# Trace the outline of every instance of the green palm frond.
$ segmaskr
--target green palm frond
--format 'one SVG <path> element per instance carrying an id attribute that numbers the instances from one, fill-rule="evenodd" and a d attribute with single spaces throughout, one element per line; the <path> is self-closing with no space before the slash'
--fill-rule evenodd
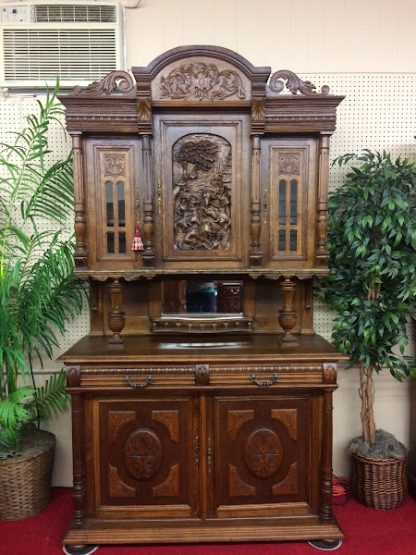
<path id="1" fill-rule="evenodd" d="M 8 197 L 6 213 L 11 220 L 16 207 L 20 205 L 21 215 L 24 220 L 34 216 L 40 216 L 54 222 L 61 223 L 65 220 L 72 209 L 72 173 L 71 154 L 64 160 L 56 162 L 47 167 L 46 158 L 49 152 L 48 145 L 48 131 L 51 121 L 59 121 L 59 116 L 63 114 L 63 107 L 57 102 L 55 90 L 52 94 L 48 91 L 44 104 L 39 101 L 39 115 L 32 115 L 27 118 L 27 126 L 20 132 L 15 134 L 15 143 L 0 143 L 0 161 L 3 171 L 0 181 L 0 191 Z M 17 158 L 17 162 L 12 161 Z"/>
<path id="2" fill-rule="evenodd" d="M 15 444 L 21 433 L 23 424 L 30 420 L 32 413 L 30 403 L 34 397 L 34 391 L 32 387 L 27 386 L 17 389 L 8 395 L 8 397 L 0 402 L 0 444 L 4 445 L 9 448 Z"/>
<path id="3" fill-rule="evenodd" d="M 70 396 L 65 391 L 66 376 L 65 371 L 62 370 L 61 372 L 50 377 L 42 387 L 38 387 L 35 392 L 34 401 L 40 419 L 46 420 L 55 414 L 65 409 L 69 405 Z"/>
<path id="4" fill-rule="evenodd" d="M 34 168 L 26 177 L 28 186 L 34 186 L 34 191 L 27 202 L 25 202 L 22 208 L 22 214 L 25 219 L 32 217 L 40 217 L 61 223 L 66 221 L 73 208 L 72 158 L 70 154 L 67 159 L 55 163 L 42 174 L 38 175 Z"/>
<path id="5" fill-rule="evenodd" d="M 0 394 L 0 445 L 15 445 L 28 422 L 35 422 L 40 418 L 46 419 L 66 406 L 65 377 L 63 373 L 48 380 L 42 388 L 35 388 L 32 366 L 32 356 L 53 358 L 54 348 L 59 347 L 59 336 L 66 331 L 67 323 L 80 315 L 85 298 L 84 284 L 74 274 L 74 241 L 67 231 L 72 228 L 73 201 L 72 153 L 56 162 L 49 162 L 48 132 L 52 122 L 62 124 L 63 108 L 57 99 L 58 83 L 53 91 L 47 91 L 45 99 L 37 101 L 38 111 L 26 118 L 26 127 L 6 142 L 0 144 Z M 23 380 L 23 387 L 18 384 L 19 375 Z M 34 385 L 28 389 L 27 383 Z"/>

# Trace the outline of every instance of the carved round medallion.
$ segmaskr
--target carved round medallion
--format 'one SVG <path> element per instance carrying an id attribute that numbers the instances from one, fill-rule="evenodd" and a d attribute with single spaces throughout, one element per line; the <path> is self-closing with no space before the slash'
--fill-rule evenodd
<path id="1" fill-rule="evenodd" d="M 244 450 L 244 459 L 249 470 L 256 476 L 260 478 L 266 478 L 271 476 L 278 471 L 282 460 L 282 446 L 279 438 L 274 431 L 265 428 L 254 431 L 248 438 Z"/>
<path id="2" fill-rule="evenodd" d="M 150 430 L 146 429 L 138 429 L 127 438 L 124 449 L 125 455 L 125 464 L 127 469 L 132 476 L 137 479 L 151 479 L 158 471 L 162 462 L 163 451 L 161 443 L 156 434 Z"/>

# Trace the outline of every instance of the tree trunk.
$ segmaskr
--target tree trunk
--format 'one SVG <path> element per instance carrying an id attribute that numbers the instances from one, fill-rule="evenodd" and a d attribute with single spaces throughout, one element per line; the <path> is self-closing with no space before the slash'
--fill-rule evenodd
<path id="1" fill-rule="evenodd" d="M 362 363 L 360 366 L 360 384 L 359 393 L 361 400 L 361 414 L 360 412 L 362 427 L 363 440 L 373 445 L 375 442 L 375 433 L 374 404 L 374 385 L 373 376 L 374 368 L 371 366 L 366 368 Z"/>

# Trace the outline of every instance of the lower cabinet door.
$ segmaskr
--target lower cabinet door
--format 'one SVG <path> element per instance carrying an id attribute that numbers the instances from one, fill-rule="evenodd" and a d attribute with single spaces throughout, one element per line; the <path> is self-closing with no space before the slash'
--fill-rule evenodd
<path id="1" fill-rule="evenodd" d="M 140 399 L 98 399 L 92 401 L 93 419 L 97 421 L 92 430 L 94 447 L 93 467 L 95 498 L 94 514 L 99 517 L 118 518 L 190 517 L 196 514 L 198 505 L 195 493 L 198 489 L 197 464 L 195 460 L 196 422 L 193 398 L 184 396 L 164 398 L 146 396 Z"/>
<path id="2" fill-rule="evenodd" d="M 246 397 L 217 397 L 213 399 L 214 425 L 208 436 L 212 446 L 214 502 L 213 517 L 245 517 L 307 515 L 316 512 L 319 470 L 319 449 L 314 453 L 313 445 L 318 445 L 319 421 L 319 400 L 307 396 L 280 397 L 275 395 Z"/>

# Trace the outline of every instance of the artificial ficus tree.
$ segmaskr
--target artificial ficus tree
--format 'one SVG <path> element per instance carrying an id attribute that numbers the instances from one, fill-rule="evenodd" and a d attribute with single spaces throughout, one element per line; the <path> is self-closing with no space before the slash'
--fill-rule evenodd
<path id="1" fill-rule="evenodd" d="M 360 386 L 362 435 L 364 440 L 373 445 L 375 441 L 374 396 L 374 374 L 387 368 L 395 379 L 401 380 L 416 372 L 414 361 L 403 355 L 408 341 L 408 324 L 416 310 L 416 166 L 407 159 L 392 159 L 390 154 L 364 150 L 361 155 L 347 154 L 338 158 L 333 162 L 342 166 L 352 161 L 351 170 L 347 173 L 344 184 L 329 196 L 328 242 L 330 273 L 321 284 L 318 295 L 337 311 L 332 334 L 333 343 L 343 352 L 350 356 L 351 365 L 358 367 L 360 372 Z"/>

